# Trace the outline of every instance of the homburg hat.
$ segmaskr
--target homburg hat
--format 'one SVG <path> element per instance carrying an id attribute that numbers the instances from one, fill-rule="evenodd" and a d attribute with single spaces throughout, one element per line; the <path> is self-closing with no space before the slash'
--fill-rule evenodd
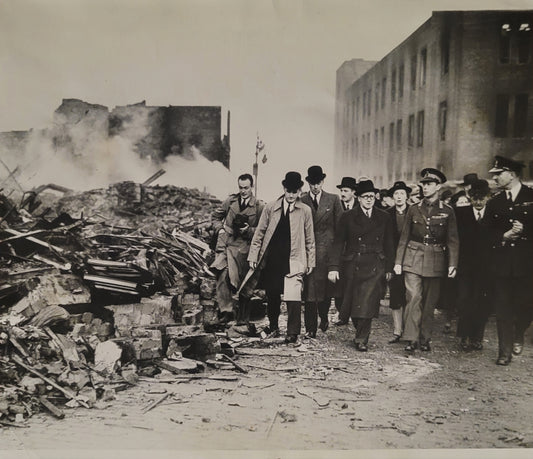
<path id="1" fill-rule="evenodd" d="M 358 189 L 357 188 L 357 184 L 355 178 L 351 177 L 343 177 L 341 181 L 341 184 L 337 185 L 337 188 L 341 189 L 342 188 L 350 188 L 354 190 Z"/>
<path id="2" fill-rule="evenodd" d="M 363 194 L 368 192 L 372 192 L 376 193 L 380 191 L 379 189 L 375 188 L 373 183 L 372 180 L 362 180 L 364 181 L 360 181 L 357 185 L 357 195 L 359 196 Z"/>
<path id="3" fill-rule="evenodd" d="M 478 180 L 478 176 L 477 173 L 469 173 L 463 176 L 463 182 L 459 184 L 461 186 L 465 186 L 470 185 L 477 180 Z"/>
<path id="4" fill-rule="evenodd" d="M 412 188 L 406 185 L 405 182 L 401 181 L 396 181 L 393 185 L 388 191 L 389 196 L 392 196 L 396 190 L 405 190 L 408 196 L 412 192 Z"/>

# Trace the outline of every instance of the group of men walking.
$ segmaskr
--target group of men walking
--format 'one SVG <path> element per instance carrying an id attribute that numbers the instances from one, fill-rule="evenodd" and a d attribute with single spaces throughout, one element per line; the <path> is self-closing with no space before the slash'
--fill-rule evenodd
<path id="1" fill-rule="evenodd" d="M 494 165 L 489 171 L 501 192 L 492 197 L 488 181 L 476 178 L 464 192 L 472 205 L 455 209 L 439 199 L 441 187 L 448 180 L 439 169 L 426 168 L 421 171 L 419 190 L 414 190 L 399 180 L 386 192 L 395 204 L 385 210 L 377 199 L 380 192 L 369 178 L 344 177 L 338 187 L 340 196 L 323 190 L 326 175 L 320 166 L 310 166 L 306 178 L 310 191 L 302 193 L 304 183 L 299 172 L 287 172 L 282 182 L 283 195 L 266 205 L 252 196 L 253 178 L 248 173 L 238 177 L 239 193 L 229 197 L 213 215 L 218 231 L 215 261 L 212 266 L 218 273 L 217 298 L 223 321 L 235 317 L 238 324 L 250 324 L 250 298 L 257 287 L 266 291 L 270 336 L 280 336 L 279 321 L 281 300 L 287 304 L 287 322 L 286 343 L 296 343 L 301 330 L 301 307 L 304 303 L 305 338 L 316 338 L 318 328 L 324 333 L 329 327 L 328 314 L 332 297 L 339 314 L 335 325 L 346 325 L 350 318 L 355 328 L 354 344 L 358 351 L 367 351 L 372 321 L 377 315 L 388 281 L 393 322 L 393 336 L 389 343 L 406 342 L 405 351 L 430 351 L 434 309 L 438 303 L 444 278 L 457 278 L 459 317 L 457 333 L 463 350 L 482 350 L 485 324 L 492 308 L 496 314 L 499 343 L 498 365 L 508 365 L 512 357 L 522 352 L 524 337 L 533 315 L 533 190 L 519 182 L 523 164 L 497 155 Z"/>

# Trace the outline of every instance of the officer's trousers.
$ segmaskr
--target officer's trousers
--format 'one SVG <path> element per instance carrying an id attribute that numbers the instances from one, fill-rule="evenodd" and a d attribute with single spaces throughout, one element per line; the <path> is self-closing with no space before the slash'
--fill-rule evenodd
<path id="1" fill-rule="evenodd" d="M 408 341 L 419 341 L 423 343 L 427 342 L 431 337 L 434 310 L 439 298 L 440 286 L 442 278 L 438 277 L 425 277 L 409 272 L 404 272 L 407 304 L 405 311 L 405 322 L 403 338 Z"/>

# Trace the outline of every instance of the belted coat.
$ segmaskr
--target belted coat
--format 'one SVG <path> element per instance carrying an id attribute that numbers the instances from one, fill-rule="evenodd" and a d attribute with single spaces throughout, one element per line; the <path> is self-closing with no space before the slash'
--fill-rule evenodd
<path id="1" fill-rule="evenodd" d="M 429 203 L 424 200 L 408 208 L 396 253 L 396 264 L 402 265 L 403 271 L 410 272 L 425 277 L 446 277 L 448 267 L 458 265 L 459 241 L 455 214 L 453 208 L 439 200 Z M 431 238 L 432 243 L 426 245 L 423 239 L 427 236 Z"/>

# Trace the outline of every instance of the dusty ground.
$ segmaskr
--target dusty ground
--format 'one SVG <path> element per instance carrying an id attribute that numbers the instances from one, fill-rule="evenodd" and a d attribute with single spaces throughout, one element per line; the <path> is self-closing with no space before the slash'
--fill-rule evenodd
<path id="1" fill-rule="evenodd" d="M 497 340 L 494 318 L 488 324 L 484 351 L 461 353 L 453 336 L 443 334 L 443 316 L 436 315 L 433 352 L 405 355 L 402 344 L 388 345 L 391 334 L 391 318 L 386 307 L 383 314 L 374 322 L 369 353 L 356 352 L 351 342 L 353 326 L 331 327 L 326 334 L 320 332 L 316 340 L 305 340 L 300 347 L 280 345 L 260 350 L 242 349 L 246 354 L 238 357 L 238 362 L 249 370 L 248 375 L 229 370 L 209 370 L 209 374 L 237 376 L 235 381 L 198 380 L 190 382 L 140 382 L 137 387 L 118 393 L 105 409 L 67 409 L 66 419 L 58 421 L 45 414 L 36 415 L 29 420 L 29 429 L 0 429 L 0 448 L 8 450 L 91 450 L 108 449 L 177 450 L 290 450 L 427 448 L 517 448 L 533 446 L 533 358 L 532 331 L 527 332 L 525 351 L 507 367 L 495 366 Z M 143 409 L 166 392 L 171 394 L 163 403 L 144 415 Z M 246 355 L 255 352 L 265 355 Z"/>

